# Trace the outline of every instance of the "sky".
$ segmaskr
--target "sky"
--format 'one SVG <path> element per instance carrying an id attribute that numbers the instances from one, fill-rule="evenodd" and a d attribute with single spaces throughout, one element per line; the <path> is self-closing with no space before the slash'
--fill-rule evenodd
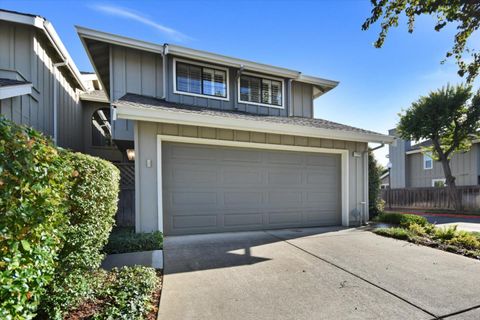
<path id="1" fill-rule="evenodd" d="M 336 88 L 314 101 L 314 116 L 321 118 L 382 133 L 396 126 L 399 120 L 398 113 L 407 108 L 420 97 L 449 83 L 454 84 L 461 83 L 463 79 L 456 75 L 457 68 L 453 59 L 440 63 L 452 45 L 455 32 L 454 25 L 439 32 L 434 31 L 435 20 L 431 17 L 418 18 L 413 35 L 408 33 L 405 19 L 400 20 L 399 27 L 390 31 L 383 48 L 377 49 L 373 45 L 379 30 L 378 24 L 367 31 L 362 31 L 361 26 L 365 19 L 370 16 L 371 4 L 365 0 L 256 1 L 252 0 L 234 1 L 87 1 L 44 1 L 0 0 L 0 8 L 41 15 L 51 21 L 80 71 L 93 71 L 92 67 L 74 28 L 77 25 L 152 42 L 177 44 L 193 48 L 297 70 L 303 73 L 341 82 Z M 389 150 L 385 147 L 375 152 L 376 159 L 384 165 L 389 161 L 385 156 Z M 480 43 L 480 37 L 475 33 L 471 43 Z"/>

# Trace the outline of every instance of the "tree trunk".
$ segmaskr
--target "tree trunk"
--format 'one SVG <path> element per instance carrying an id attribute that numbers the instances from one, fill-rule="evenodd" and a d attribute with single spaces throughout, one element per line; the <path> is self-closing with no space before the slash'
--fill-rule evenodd
<path id="1" fill-rule="evenodd" d="M 448 186 L 449 196 L 454 206 L 455 210 L 459 211 L 463 210 L 462 202 L 459 194 L 457 191 L 456 184 L 455 182 L 456 178 L 452 175 L 450 166 L 450 162 L 447 158 L 443 157 L 441 157 L 440 161 L 441 161 L 446 180 L 447 188 Z"/>

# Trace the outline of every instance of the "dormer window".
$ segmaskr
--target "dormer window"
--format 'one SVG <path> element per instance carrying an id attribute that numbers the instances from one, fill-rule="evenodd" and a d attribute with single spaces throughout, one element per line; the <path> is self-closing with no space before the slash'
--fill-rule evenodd
<path id="1" fill-rule="evenodd" d="M 174 59 L 174 93 L 198 96 L 202 96 L 209 98 L 228 100 L 228 88 L 227 84 L 228 80 L 228 69 L 215 66 L 206 65 Z"/>
<path id="2" fill-rule="evenodd" d="M 283 108 L 283 80 L 281 79 L 265 78 L 247 74 L 242 74 L 239 79 L 239 102 L 244 103 L 260 105 L 271 107 Z"/>
<path id="3" fill-rule="evenodd" d="M 433 168 L 433 161 L 432 157 L 428 154 L 424 154 L 423 157 L 423 166 L 425 170 L 428 170 Z"/>

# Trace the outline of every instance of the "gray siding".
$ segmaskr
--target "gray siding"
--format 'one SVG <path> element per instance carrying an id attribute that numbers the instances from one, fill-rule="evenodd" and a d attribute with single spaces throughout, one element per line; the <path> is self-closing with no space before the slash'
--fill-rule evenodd
<path id="1" fill-rule="evenodd" d="M 432 179 L 441 179 L 445 178 L 442 166 L 440 162 L 434 161 L 432 169 L 427 170 L 423 169 L 423 154 L 419 153 L 416 153 L 407 155 L 406 165 L 407 175 L 407 187 L 432 187 Z M 450 163 L 453 175 L 455 176 L 457 185 L 475 185 L 478 183 L 479 161 L 478 156 L 480 148 L 478 144 L 474 144 L 470 152 L 455 154 L 452 158 Z"/>
<path id="2" fill-rule="evenodd" d="M 136 173 L 138 177 L 136 191 L 138 196 L 136 222 L 137 231 L 150 231 L 158 229 L 157 194 L 157 134 L 195 137 L 249 142 L 330 148 L 349 150 L 349 195 L 350 223 L 354 226 L 357 222 L 355 212 L 363 209 L 364 193 L 364 158 L 353 157 L 353 151 L 364 152 L 368 144 L 345 141 L 300 137 L 252 132 L 179 125 L 144 122 L 136 122 L 138 133 L 135 148 L 137 156 L 136 161 Z M 147 159 L 152 161 L 152 167 L 146 167 Z"/>
<path id="3" fill-rule="evenodd" d="M 312 85 L 307 84 L 299 82 L 293 81 L 292 84 L 292 115 L 297 117 L 301 117 L 312 118 L 313 116 L 313 101 L 312 97 L 313 93 L 313 89 Z"/>
<path id="4" fill-rule="evenodd" d="M 406 165 L 406 156 L 405 152 L 410 148 L 410 142 L 403 140 L 398 138 L 395 143 L 388 146 L 389 150 L 389 161 L 391 162 L 392 166 L 390 173 L 391 177 L 391 188 L 404 188 L 407 186 Z M 393 130 L 389 130 L 389 135 L 396 136 L 395 129 L 391 129 Z"/>
<path id="5" fill-rule="evenodd" d="M 81 131 L 81 117 L 82 111 L 80 106 L 78 93 L 60 71 L 58 79 L 54 78 L 53 55 L 47 41 L 32 27 L 0 21 L 0 77 L 30 81 L 33 85 L 32 94 L 6 99 L 1 103 L 0 112 L 7 118 L 17 123 L 31 126 L 47 135 L 53 135 L 53 91 L 54 81 L 58 82 L 58 145 L 78 150 L 82 149 L 82 136 L 75 133 Z"/>

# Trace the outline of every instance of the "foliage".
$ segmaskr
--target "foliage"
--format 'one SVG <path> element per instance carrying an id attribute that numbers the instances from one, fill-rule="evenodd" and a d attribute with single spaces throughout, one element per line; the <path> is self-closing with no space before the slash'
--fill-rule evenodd
<path id="1" fill-rule="evenodd" d="M 457 231 L 457 225 L 452 225 L 454 226 L 449 226 L 438 228 L 434 231 L 434 237 L 443 241 L 447 241 L 452 239 L 454 238 Z"/>
<path id="2" fill-rule="evenodd" d="M 117 208 L 119 184 L 119 171 L 114 165 L 107 161 L 80 153 L 63 152 L 62 155 L 73 169 L 72 182 L 68 202 L 68 223 L 64 226 L 65 243 L 58 256 L 58 261 L 53 282 L 49 287 L 48 295 L 43 306 L 50 318 L 61 318 L 65 312 L 77 306 L 83 299 L 87 298 L 93 294 L 92 283 L 96 279 L 91 275 L 100 265 L 104 255 L 100 251 L 106 243 L 114 222 L 114 218 Z"/>
<path id="3" fill-rule="evenodd" d="M 480 250 L 480 241 L 476 235 L 472 233 L 464 231 L 456 231 L 454 237 L 447 241 L 448 244 L 466 248 L 469 249 L 476 250 Z"/>
<path id="4" fill-rule="evenodd" d="M 472 140 L 477 138 L 480 127 L 480 90 L 472 97 L 472 86 L 458 86 L 447 86 L 420 99 L 412 104 L 410 108 L 400 115 L 399 132 L 402 138 L 408 140 L 431 140 L 433 145 L 429 150 L 435 160 L 441 161 L 445 176 L 447 185 L 450 189 L 450 196 L 453 201 L 457 210 L 461 210 L 461 202 L 456 191 L 455 177 L 451 174 L 450 161 L 451 157 L 456 153 L 469 150 L 472 144 Z"/>
<path id="5" fill-rule="evenodd" d="M 370 148 L 368 154 L 368 170 L 369 178 L 368 176 L 369 188 L 369 212 L 371 217 L 375 216 L 381 211 L 378 211 L 378 207 L 380 199 L 379 197 L 380 187 L 380 177 L 382 169 L 378 164 Z"/>
<path id="6" fill-rule="evenodd" d="M 427 225 L 427 219 L 421 216 L 411 214 L 391 213 L 380 213 L 375 219 L 375 221 L 392 224 L 397 225 L 408 228 L 412 224 L 416 224 L 423 227 Z"/>
<path id="7" fill-rule="evenodd" d="M 103 249 L 104 252 L 108 254 L 112 254 L 130 252 L 156 250 L 161 250 L 163 246 L 163 236 L 161 232 L 145 233 L 135 233 L 132 228 L 114 228 L 110 235 L 107 245 Z"/>
<path id="8" fill-rule="evenodd" d="M 152 306 L 150 302 L 153 292 L 158 289 L 159 284 L 159 280 L 154 269 L 141 266 L 125 267 L 119 269 L 114 269 L 109 273 L 104 276 L 105 280 L 100 287 L 95 298 L 106 301 L 101 311 L 94 315 L 93 319 L 143 319 L 145 314 L 149 311 Z"/>
<path id="9" fill-rule="evenodd" d="M 398 227 L 393 227 L 391 228 L 378 228 L 373 231 L 375 233 L 379 235 L 390 237 L 402 240 L 408 240 L 412 237 L 412 233 L 408 230 L 404 228 Z"/>
<path id="10" fill-rule="evenodd" d="M 427 231 L 424 226 L 422 226 L 416 223 L 413 223 L 408 226 L 408 230 L 412 233 L 419 236 L 425 236 L 427 233 Z"/>
<path id="11" fill-rule="evenodd" d="M 404 13 L 408 19 L 408 32 L 412 33 L 414 29 L 414 24 L 417 17 L 423 15 L 436 15 L 437 21 L 435 28 L 436 31 L 440 31 L 448 24 L 454 24 L 457 28 L 457 32 L 454 39 L 454 44 L 451 50 L 446 53 L 446 58 L 453 56 L 456 60 L 459 68 L 458 73 L 462 77 L 467 74 L 467 81 L 472 82 L 479 73 L 480 65 L 480 54 L 474 50 L 467 47 L 467 42 L 470 37 L 480 26 L 480 2 L 476 1 L 464 1 L 454 0 L 450 1 L 440 0 L 419 1 L 417 0 L 371 0 L 373 7 L 371 16 L 366 20 L 362 26 L 363 31 L 367 29 L 381 19 L 381 30 L 378 38 L 374 44 L 378 48 L 382 47 L 388 32 L 391 27 L 397 27 L 401 13 Z M 465 53 L 470 54 L 469 58 L 464 57 Z"/>
<path id="12" fill-rule="evenodd" d="M 33 317 L 46 287 L 51 280 L 54 269 L 54 259 L 61 245 L 61 236 L 59 230 L 64 219 L 66 191 L 68 190 L 68 177 L 70 170 L 63 162 L 57 151 L 50 141 L 33 129 L 17 125 L 0 117 L 0 187 L 0 319 L 29 319 Z"/>

